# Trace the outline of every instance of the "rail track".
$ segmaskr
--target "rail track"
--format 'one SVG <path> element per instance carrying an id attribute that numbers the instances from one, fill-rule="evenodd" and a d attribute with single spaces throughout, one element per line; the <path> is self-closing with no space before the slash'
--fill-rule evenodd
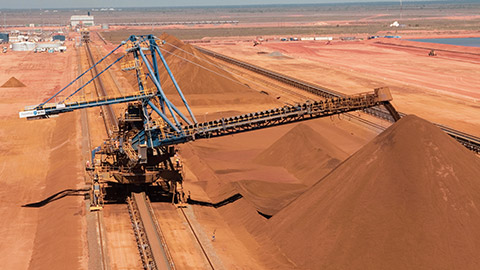
<path id="1" fill-rule="evenodd" d="M 324 98 L 333 98 L 344 97 L 347 95 L 336 91 L 316 85 L 269 70 L 218 53 L 196 46 L 194 47 L 204 54 L 212 57 L 259 74 L 296 88 Z M 480 138 L 439 124 L 433 123 L 468 149 L 477 153 L 480 153 Z M 393 118 L 387 110 L 379 107 L 375 107 L 362 110 L 366 113 L 378 118 L 386 120 L 390 122 L 394 122 Z M 371 121 L 360 121 L 370 125 Z M 406 114 L 398 112 L 402 118 Z"/>
<path id="2" fill-rule="evenodd" d="M 205 249 L 198 236 L 198 235 L 193 227 L 191 222 L 187 216 L 183 208 L 180 208 L 181 211 L 183 216 L 185 219 L 190 229 L 194 236 L 196 241 L 201 249 L 204 256 L 212 270 L 214 270 L 215 269 L 212 262 L 207 253 Z"/>
<path id="3" fill-rule="evenodd" d="M 95 217 L 95 231 L 98 238 L 98 250 L 100 257 L 100 269 L 105 270 L 109 269 L 108 257 L 106 249 L 106 240 L 104 235 L 105 229 L 104 231 L 103 216 L 101 212 L 98 211 L 94 213 Z M 91 150 L 91 144 L 89 128 L 89 123 L 87 114 L 86 110 L 82 110 L 81 113 L 82 128 L 83 136 L 85 141 L 82 147 L 86 148 L 86 155 L 87 161 L 89 158 L 89 154 Z M 83 73 L 82 72 L 81 55 L 79 51 L 77 52 L 79 53 L 78 70 L 79 74 Z M 83 84 L 81 78 L 79 83 Z M 89 63 L 93 59 L 88 59 Z M 93 250 L 97 248 L 92 247 Z M 89 57 L 87 54 L 87 58 Z"/>
<path id="4" fill-rule="evenodd" d="M 149 201 L 148 197 L 143 193 L 134 193 L 129 197 L 127 199 L 128 209 L 138 248 L 144 268 L 145 269 L 175 269 L 175 265 L 171 256 L 169 250 L 162 232 Z"/>
<path id="5" fill-rule="evenodd" d="M 109 136 L 113 135 L 114 131 L 118 131 L 118 120 L 115 115 L 114 111 L 111 105 L 105 105 L 101 107 L 104 121 L 105 127 Z M 99 98 L 108 96 L 101 78 L 97 77 L 97 79 L 93 81 L 96 92 Z M 90 66 L 93 66 L 95 62 L 88 42 L 86 42 L 85 47 L 87 54 L 87 56 Z M 92 71 L 92 77 L 96 77 L 98 73 L 97 68 L 93 67 Z"/>
<path id="6" fill-rule="evenodd" d="M 100 32 L 97 31 L 97 33 L 96 31 L 97 35 L 106 46 L 107 42 L 104 38 L 100 33 Z"/>
<path id="7" fill-rule="evenodd" d="M 128 210 L 138 249 L 144 269 L 176 269 L 176 266 L 163 233 L 149 199 L 144 192 L 140 193 L 133 193 L 127 199 Z M 208 255 L 206 249 L 202 243 L 199 236 L 194 227 L 191 220 L 185 212 L 183 208 L 179 208 L 182 217 L 187 225 L 185 229 L 190 231 L 193 235 L 198 246 L 202 252 L 202 256 L 204 257 L 209 269 L 215 269 L 212 261 Z"/>

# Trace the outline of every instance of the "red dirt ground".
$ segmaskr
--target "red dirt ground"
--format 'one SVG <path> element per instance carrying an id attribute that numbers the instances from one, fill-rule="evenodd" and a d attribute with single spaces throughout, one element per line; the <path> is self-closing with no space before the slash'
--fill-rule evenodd
<path id="1" fill-rule="evenodd" d="M 204 236 L 218 228 L 218 241 L 209 246 L 226 268 L 318 268 L 319 262 L 330 268 L 421 268 L 478 268 L 479 219 L 475 204 L 479 203 L 479 187 L 475 182 L 480 163 L 476 157 L 428 123 L 415 117 L 408 117 L 374 140 L 353 156 L 347 159 L 375 136 L 375 132 L 345 120 L 322 119 L 309 122 L 308 127 L 291 125 L 211 140 L 200 141 L 180 146 L 180 153 L 186 165 L 186 191 L 191 191 L 194 199 L 217 201 L 239 192 L 245 196 L 241 199 L 218 209 L 196 206 L 189 208 Z M 54 62 L 51 54 L 7 53 L 0 62 L 0 82 L 17 75 L 27 88 L 5 88 L 0 91 L 2 133 L 0 174 L 3 184 L 0 229 L 1 247 L 0 264 L 8 269 L 44 268 L 61 269 L 85 269 L 87 264 L 82 196 L 68 196 L 39 208 L 20 208 L 23 204 L 40 201 L 63 189 L 83 187 L 79 131 L 77 114 L 69 114 L 48 121 L 26 122 L 17 118 L 17 110 L 26 104 L 36 104 L 73 79 L 75 63 L 73 52 L 57 55 Z M 478 106 L 476 102 L 477 64 L 456 53 L 434 58 L 425 56 L 423 49 L 367 41 L 349 43 L 289 45 L 270 43 L 252 49 L 251 44 L 215 45 L 209 47 L 278 71 L 346 93 L 364 92 L 387 83 L 393 91 L 395 103 L 401 110 L 478 135 Z M 209 68 L 224 76 L 213 76 L 197 66 L 186 67 L 183 61 L 166 56 L 196 115 L 203 120 L 278 106 L 279 102 L 228 79 L 229 75 L 213 65 Z M 280 51 L 289 57 L 277 59 L 259 53 L 265 51 Z M 166 36 L 170 42 L 202 58 L 192 48 Z M 328 168 L 346 159 L 333 173 L 328 174 Z M 302 194 L 306 187 L 325 175 L 324 179 Z M 275 215 L 268 222 L 257 211 Z M 164 76 L 166 91 L 171 94 L 173 89 Z M 306 139 L 310 147 L 297 145 Z M 188 58 L 186 53 L 168 49 Z M 45 79 L 45 69 L 49 70 L 49 80 Z"/>
<path id="2" fill-rule="evenodd" d="M 4 82 L 14 75 L 27 86 L 20 88 L 1 88 L 0 95 L 2 102 L 0 108 L 0 121 L 2 142 L 0 142 L 0 176 L 2 188 L 0 192 L 2 200 L 0 211 L 2 218 L 0 222 L 1 253 L 0 264 L 3 269 L 83 269 L 87 268 L 83 199 L 82 192 L 74 193 L 64 192 L 53 198 L 58 200 L 48 201 L 49 197 L 65 190 L 83 188 L 83 175 L 80 162 L 80 140 L 77 113 L 69 114 L 45 121 L 28 121 L 18 118 L 18 112 L 26 105 L 37 104 L 74 78 L 74 68 L 75 50 L 70 50 L 63 54 L 35 54 L 31 52 L 9 52 L 1 55 L 0 68 L 0 81 Z M 61 194 L 70 194 L 62 199 Z M 48 81 L 45 77 L 48 69 Z M 32 207 L 21 207 L 28 204 Z"/>

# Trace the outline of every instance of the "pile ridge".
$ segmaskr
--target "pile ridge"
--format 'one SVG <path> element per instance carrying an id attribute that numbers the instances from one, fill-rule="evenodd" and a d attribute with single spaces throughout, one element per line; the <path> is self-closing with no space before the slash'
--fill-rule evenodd
<path id="1" fill-rule="evenodd" d="M 389 128 L 341 164 L 330 174 L 325 177 L 270 219 L 267 232 L 275 243 L 303 269 L 480 269 L 480 178 L 480 159 L 432 124 L 415 116 L 407 116 Z"/>

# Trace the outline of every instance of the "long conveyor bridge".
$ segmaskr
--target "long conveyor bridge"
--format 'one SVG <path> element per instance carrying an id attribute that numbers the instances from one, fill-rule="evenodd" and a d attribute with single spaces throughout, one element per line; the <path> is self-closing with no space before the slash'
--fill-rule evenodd
<path id="1" fill-rule="evenodd" d="M 196 46 L 196 49 L 207 55 L 262 75 L 302 90 L 324 98 L 339 98 L 347 96 L 342 93 L 313 84 L 294 78 L 248 63 L 239 60 L 207 49 Z M 446 126 L 433 123 L 438 127 L 467 148 L 477 153 L 480 153 L 480 138 L 448 127 Z M 393 117 L 391 112 L 387 109 L 379 107 L 369 107 L 362 110 L 366 113 L 391 122 L 398 120 Z M 402 117 L 406 115 L 403 113 L 397 112 Z"/>
<path id="2" fill-rule="evenodd" d="M 327 99 L 323 101 L 307 102 L 302 104 L 292 105 L 225 118 L 218 119 L 213 121 L 196 123 L 176 130 L 170 128 L 167 130 L 158 128 L 154 128 L 140 132 L 132 141 L 132 145 L 136 148 L 141 142 L 148 141 L 147 147 L 159 145 L 163 146 L 176 144 L 198 139 L 216 137 L 280 125 L 317 118 L 330 116 L 347 112 L 369 108 L 381 105 L 389 106 L 391 98 L 388 88 L 378 88 L 372 93 L 365 93 L 347 97 Z M 145 139 L 145 135 L 149 131 L 154 140 L 149 141 Z"/>

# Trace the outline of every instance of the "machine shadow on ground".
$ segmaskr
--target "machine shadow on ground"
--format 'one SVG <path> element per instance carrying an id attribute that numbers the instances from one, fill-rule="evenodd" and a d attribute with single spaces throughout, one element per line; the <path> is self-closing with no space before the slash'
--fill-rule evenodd
<path id="1" fill-rule="evenodd" d="M 217 203 L 214 203 L 196 200 L 192 199 L 189 197 L 187 200 L 187 204 L 194 205 L 206 206 L 209 207 L 218 208 L 234 202 L 244 197 L 239 193 L 237 193 Z"/>
<path id="2" fill-rule="evenodd" d="M 39 208 L 44 206 L 50 203 L 68 196 L 83 196 L 85 197 L 89 195 L 88 191 L 89 191 L 88 187 L 87 189 L 66 189 L 62 191 L 56 193 L 40 201 L 26 204 L 22 205 L 22 207 L 35 208 Z"/>

